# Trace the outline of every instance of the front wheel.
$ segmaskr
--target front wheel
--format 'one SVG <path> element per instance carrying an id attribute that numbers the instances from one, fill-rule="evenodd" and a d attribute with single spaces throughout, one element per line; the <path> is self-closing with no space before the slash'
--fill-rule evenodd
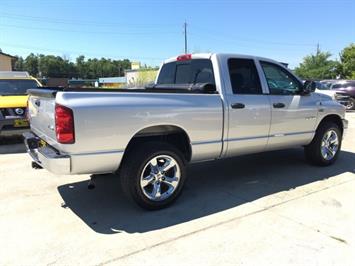
<path id="1" fill-rule="evenodd" d="M 347 103 L 345 107 L 346 107 L 346 110 L 355 110 L 355 100 L 354 98 L 350 98 L 349 102 Z"/>
<path id="2" fill-rule="evenodd" d="M 341 130 L 337 124 L 330 122 L 326 122 L 321 124 L 317 130 L 314 138 L 310 144 L 305 147 L 305 155 L 308 161 L 314 164 L 322 166 L 326 166 L 330 165 L 335 162 L 339 154 L 341 146 L 342 138 Z"/>
<path id="3" fill-rule="evenodd" d="M 186 178 L 185 160 L 181 152 L 171 145 L 163 142 L 149 142 L 141 145 L 130 152 L 124 160 L 120 176 L 122 187 L 125 193 L 141 207 L 151 210 L 164 208 L 173 202 L 180 194 Z"/>

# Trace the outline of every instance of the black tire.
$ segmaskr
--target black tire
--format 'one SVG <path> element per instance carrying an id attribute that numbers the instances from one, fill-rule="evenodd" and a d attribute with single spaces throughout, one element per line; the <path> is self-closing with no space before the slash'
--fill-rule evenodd
<path id="1" fill-rule="evenodd" d="M 319 125 L 319 126 L 316 131 L 316 133 L 311 143 L 305 147 L 304 152 L 305 150 L 305 156 L 307 160 L 308 161 L 312 164 L 322 166 L 328 166 L 332 164 L 336 161 L 340 151 L 341 147 L 342 139 L 342 135 L 341 130 L 337 124 L 330 122 L 324 122 Z M 322 140 L 326 133 L 330 131 L 331 130 L 333 130 L 337 134 L 339 145 L 338 143 L 338 148 L 334 156 L 330 159 L 325 159 L 322 154 L 321 150 Z"/>
<path id="2" fill-rule="evenodd" d="M 120 172 L 120 176 L 122 188 L 126 196 L 131 199 L 141 207 L 150 210 L 155 210 L 165 208 L 175 201 L 179 195 L 180 195 L 186 179 L 186 162 L 182 153 L 172 145 L 164 142 L 154 142 L 143 143 L 132 148 L 130 152 L 126 155 Z M 179 181 L 173 193 L 172 192 L 168 198 L 162 200 L 156 201 L 149 199 L 145 194 L 140 184 L 141 180 L 141 176 L 148 162 L 154 158 L 161 155 L 166 155 L 172 157 L 179 167 L 180 175 Z"/>
<path id="3" fill-rule="evenodd" d="M 350 100 L 348 101 L 350 101 L 348 105 L 346 105 L 346 110 L 355 110 L 355 98 L 350 98 Z"/>

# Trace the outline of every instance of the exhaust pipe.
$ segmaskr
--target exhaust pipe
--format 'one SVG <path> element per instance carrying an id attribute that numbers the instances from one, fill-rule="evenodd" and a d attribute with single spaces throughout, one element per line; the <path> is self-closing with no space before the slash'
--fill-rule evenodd
<path id="1" fill-rule="evenodd" d="M 32 168 L 35 169 L 43 169 L 43 167 L 34 161 L 32 161 L 31 164 Z"/>

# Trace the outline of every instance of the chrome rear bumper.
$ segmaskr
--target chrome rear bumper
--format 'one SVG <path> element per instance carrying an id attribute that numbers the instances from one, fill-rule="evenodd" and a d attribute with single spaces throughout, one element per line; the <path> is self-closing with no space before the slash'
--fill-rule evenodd
<path id="1" fill-rule="evenodd" d="M 30 132 L 23 133 L 24 141 L 28 153 L 35 162 L 44 168 L 51 172 L 55 174 L 71 174 L 71 161 L 70 156 L 66 155 L 62 155 L 57 151 L 53 148 L 49 146 L 40 146 L 40 138 Z"/>

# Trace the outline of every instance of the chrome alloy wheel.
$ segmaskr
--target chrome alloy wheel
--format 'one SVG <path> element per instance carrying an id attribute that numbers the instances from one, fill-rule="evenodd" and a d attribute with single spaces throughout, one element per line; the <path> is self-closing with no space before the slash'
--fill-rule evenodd
<path id="1" fill-rule="evenodd" d="M 353 110 L 355 104 L 355 100 L 352 100 L 352 99 L 346 104 L 345 108 L 346 106 L 346 110 Z"/>
<path id="2" fill-rule="evenodd" d="M 329 160 L 333 159 L 337 152 L 339 148 L 339 139 L 337 134 L 336 131 L 332 130 L 328 130 L 324 135 L 321 144 L 321 152 L 322 156 L 325 160 Z"/>
<path id="3" fill-rule="evenodd" d="M 178 186 L 181 177 L 181 173 L 180 168 L 178 164 L 175 159 L 168 155 L 157 155 L 147 162 L 143 169 L 140 179 L 140 184 L 142 191 L 147 198 L 154 201 L 161 201 L 170 197 L 174 192 Z"/>

